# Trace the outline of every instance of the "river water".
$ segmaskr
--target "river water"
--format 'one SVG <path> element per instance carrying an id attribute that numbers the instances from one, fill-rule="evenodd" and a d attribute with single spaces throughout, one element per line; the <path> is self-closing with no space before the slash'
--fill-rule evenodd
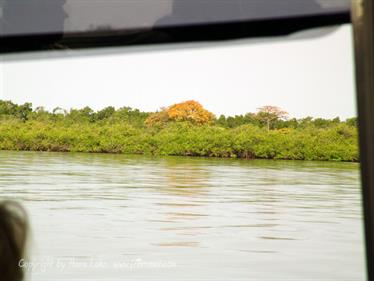
<path id="1" fill-rule="evenodd" d="M 32 232 L 29 245 L 29 258 L 21 264 L 28 272 L 28 280 L 36 281 L 67 280 L 180 280 L 222 281 L 237 280 L 319 280 L 365 280 L 365 266 L 359 176 L 359 164 L 353 163 L 219 159 L 168 157 L 153 157 L 98 154 L 23 152 L 11 152 L 1 151 L 0 156 L 0 190 L 2 199 L 17 199 L 23 203 L 30 217 Z"/>

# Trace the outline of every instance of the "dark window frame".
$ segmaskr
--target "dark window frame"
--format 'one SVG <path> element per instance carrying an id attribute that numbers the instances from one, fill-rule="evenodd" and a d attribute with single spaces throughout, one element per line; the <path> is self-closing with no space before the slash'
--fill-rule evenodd
<path id="1" fill-rule="evenodd" d="M 283 36 L 291 34 L 295 32 L 313 28 L 332 26 L 348 23 L 350 23 L 350 11 L 345 11 L 326 14 L 273 19 L 244 21 L 210 24 L 203 24 L 184 26 L 168 27 L 156 28 L 152 30 L 145 29 L 122 30 L 95 32 L 59 33 L 40 35 L 12 36 L 0 36 L 0 54 L 59 49 L 61 48 L 74 49 L 84 49 L 123 46 L 150 45 L 172 43 L 219 41 L 246 38 L 254 38 Z"/>
<path id="2" fill-rule="evenodd" d="M 363 206 L 365 230 L 367 265 L 368 280 L 374 280 L 374 109 L 374 28 L 374 4 L 372 0 L 352 0 L 352 20 L 354 31 L 354 39 L 355 59 L 357 104 L 359 127 L 361 173 Z"/>

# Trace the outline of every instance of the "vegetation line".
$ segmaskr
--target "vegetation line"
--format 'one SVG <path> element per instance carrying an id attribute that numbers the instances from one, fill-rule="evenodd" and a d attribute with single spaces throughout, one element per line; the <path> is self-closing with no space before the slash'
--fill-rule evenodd
<path id="1" fill-rule="evenodd" d="M 152 114 L 127 107 L 116 109 L 112 106 L 96 112 L 88 107 L 68 111 L 58 108 L 50 112 L 41 107 L 34 109 L 30 103 L 20 105 L 0 100 L 0 150 L 50 151 L 73 152 L 91 152 L 160 155 L 245 158 L 340 161 L 358 161 L 358 138 L 356 117 L 342 121 L 337 118 L 331 120 L 309 117 L 301 119 L 289 118 L 287 113 L 276 107 L 268 106 L 260 108 L 258 112 L 231 117 L 221 116 L 217 118 L 195 101 L 188 101 L 170 106 Z"/>

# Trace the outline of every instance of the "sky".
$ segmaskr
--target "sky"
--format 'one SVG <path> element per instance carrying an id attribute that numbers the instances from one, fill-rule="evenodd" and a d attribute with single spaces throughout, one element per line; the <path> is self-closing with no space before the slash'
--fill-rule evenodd
<path id="1" fill-rule="evenodd" d="M 17 103 L 32 102 L 33 106 L 44 106 L 50 110 L 58 106 L 67 109 L 88 106 L 96 110 L 109 106 L 121 107 L 128 106 L 145 111 L 155 111 L 161 107 L 188 100 L 197 100 L 207 109 L 217 115 L 234 115 L 254 112 L 263 105 L 276 105 L 289 112 L 290 117 L 302 118 L 308 116 L 327 118 L 339 117 L 343 119 L 356 116 L 354 73 L 353 65 L 352 32 L 350 25 L 343 25 L 331 33 L 320 37 L 260 42 L 251 40 L 242 40 L 231 43 L 210 44 L 199 47 L 189 45 L 185 48 L 160 48 L 148 47 L 138 52 L 135 48 L 131 51 L 118 49 L 114 52 L 98 55 L 75 56 L 73 50 L 68 53 L 74 55 L 67 58 L 60 56 L 56 57 L 21 60 L 0 59 L 0 99 L 10 100 Z"/>

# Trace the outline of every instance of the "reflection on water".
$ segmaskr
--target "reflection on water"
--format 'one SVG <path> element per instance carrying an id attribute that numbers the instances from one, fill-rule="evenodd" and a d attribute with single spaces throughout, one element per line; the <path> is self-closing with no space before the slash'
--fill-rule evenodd
<path id="1" fill-rule="evenodd" d="M 0 189 L 2 198 L 15 198 L 22 201 L 30 213 L 33 229 L 31 257 L 35 264 L 37 260 L 45 267 L 33 268 L 30 280 L 242 280 L 365 280 L 358 164 L 342 163 L 283 161 L 259 161 L 168 157 L 162 158 L 116 155 L 18 152 L 0 152 Z"/>

